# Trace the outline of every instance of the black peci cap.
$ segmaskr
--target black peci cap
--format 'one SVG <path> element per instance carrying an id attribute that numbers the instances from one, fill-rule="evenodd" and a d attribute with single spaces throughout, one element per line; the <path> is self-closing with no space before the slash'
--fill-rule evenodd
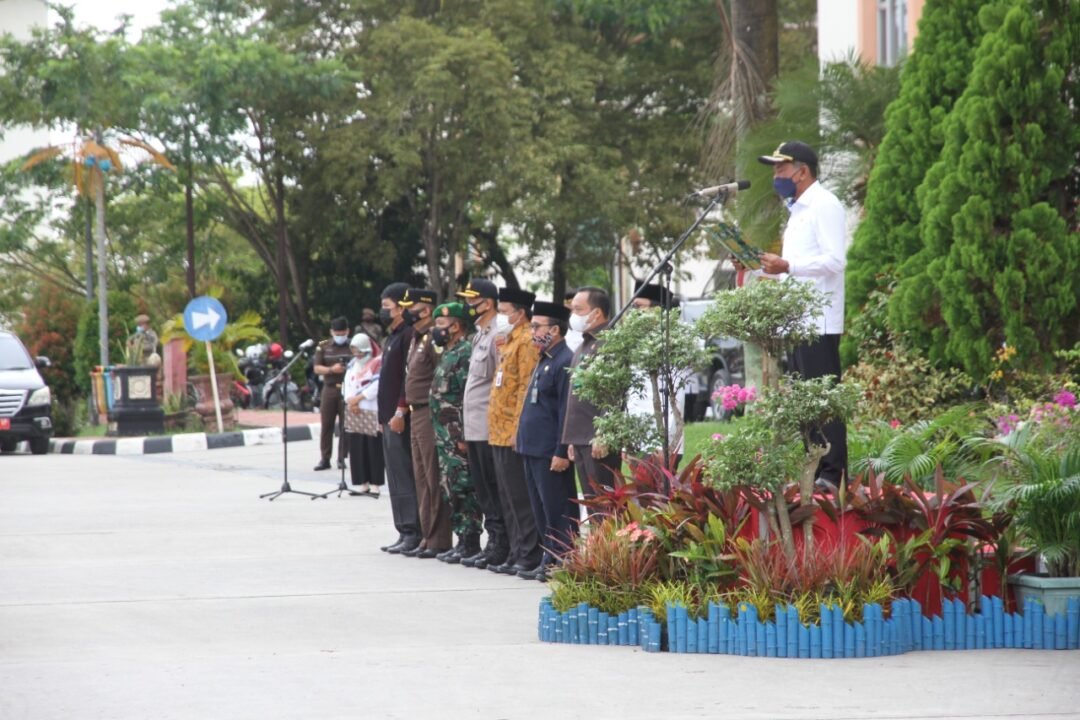
<path id="1" fill-rule="evenodd" d="M 651 283 L 643 286 L 641 281 L 635 281 L 635 290 L 638 298 L 645 299 L 659 306 L 669 309 L 677 306 L 677 302 L 670 291 L 660 285 Z"/>
<path id="2" fill-rule="evenodd" d="M 818 158 L 816 152 L 808 145 L 799 141 L 788 141 L 780 144 L 774 152 L 770 155 L 759 156 L 758 161 L 763 164 L 776 165 L 786 162 L 800 162 L 809 166 L 813 175 L 817 178 L 818 172 Z"/>
<path id="3" fill-rule="evenodd" d="M 530 308 L 535 300 L 535 293 L 519 289 L 509 288 L 503 288 L 498 289 L 498 301 L 510 303 L 522 306 L 526 308 Z"/>
<path id="4" fill-rule="evenodd" d="M 383 299 L 389 299 L 396 303 L 402 299 L 409 289 L 409 284 L 402 282 L 395 282 L 386 286 L 382 292 L 380 298 Z"/>
<path id="5" fill-rule="evenodd" d="M 570 309 L 561 303 L 541 301 L 537 301 L 533 303 L 532 313 L 534 317 L 544 317 L 563 322 L 568 321 L 570 314 Z"/>

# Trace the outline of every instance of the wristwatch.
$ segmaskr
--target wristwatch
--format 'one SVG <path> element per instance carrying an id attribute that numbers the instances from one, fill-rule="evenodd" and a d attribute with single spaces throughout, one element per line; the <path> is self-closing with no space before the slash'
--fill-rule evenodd
<path id="1" fill-rule="evenodd" d="M 399 409 L 395 411 L 395 417 L 401 418 L 405 418 L 405 413 L 400 409 Z"/>

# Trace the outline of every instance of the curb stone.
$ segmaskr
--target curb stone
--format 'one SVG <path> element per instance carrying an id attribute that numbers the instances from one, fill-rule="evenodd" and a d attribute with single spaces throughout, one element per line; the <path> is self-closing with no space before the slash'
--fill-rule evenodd
<path id="1" fill-rule="evenodd" d="M 282 443 L 282 429 L 275 427 L 265 427 L 220 433 L 190 433 L 152 437 L 76 439 L 50 440 L 49 452 L 59 454 L 90 455 L 135 455 L 185 452 L 260 445 L 277 444 Z M 320 432 L 320 424 L 311 424 L 288 426 L 285 441 L 292 442 L 316 439 Z"/>

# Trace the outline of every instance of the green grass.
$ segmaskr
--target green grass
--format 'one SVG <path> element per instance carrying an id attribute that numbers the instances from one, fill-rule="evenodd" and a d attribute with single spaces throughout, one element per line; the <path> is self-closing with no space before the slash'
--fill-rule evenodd
<path id="1" fill-rule="evenodd" d="M 87 425 L 80 427 L 75 437 L 83 438 L 100 437 L 105 437 L 107 429 L 107 424 L 100 424 L 98 425 Z"/>
<path id="2" fill-rule="evenodd" d="M 685 441 L 684 445 L 685 449 L 684 457 L 687 461 L 703 451 L 711 441 L 713 434 L 728 434 L 741 422 L 741 418 L 735 418 L 729 421 L 706 421 L 687 424 L 684 429 Z"/>

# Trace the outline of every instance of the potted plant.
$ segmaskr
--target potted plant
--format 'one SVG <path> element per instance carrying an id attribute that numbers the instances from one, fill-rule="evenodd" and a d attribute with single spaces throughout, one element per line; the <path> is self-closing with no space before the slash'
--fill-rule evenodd
<path id="1" fill-rule="evenodd" d="M 1074 414 L 1072 407 L 1046 405 L 1036 407 L 1031 418 L 1004 436 L 990 441 L 996 452 L 990 461 L 993 466 L 998 500 L 1002 509 L 1012 514 L 1022 542 L 1041 557 L 1046 572 L 1011 575 L 1008 581 L 1016 588 L 1021 606 L 1030 597 L 1042 602 L 1048 614 L 1065 612 L 1067 598 L 1080 596 L 1080 430 L 1072 423 Z"/>

